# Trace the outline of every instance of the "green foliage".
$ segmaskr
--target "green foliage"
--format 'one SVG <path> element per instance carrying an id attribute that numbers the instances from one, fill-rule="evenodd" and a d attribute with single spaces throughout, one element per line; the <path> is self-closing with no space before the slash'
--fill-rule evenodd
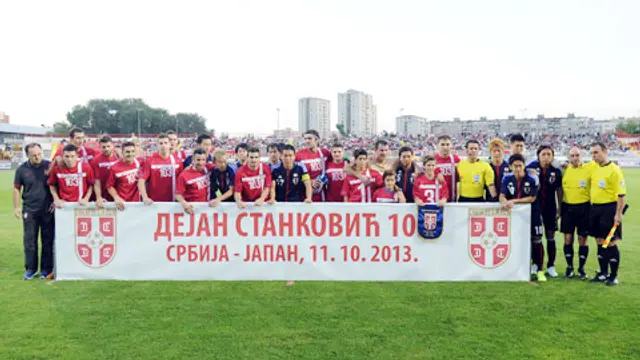
<path id="1" fill-rule="evenodd" d="M 207 133 L 206 119 L 195 113 L 183 113 L 171 114 L 165 109 L 149 107 L 142 99 L 92 99 L 85 105 L 75 105 L 67 115 L 67 121 L 54 124 L 54 132 L 59 133 L 66 133 L 72 127 L 82 127 L 88 133 L 126 134 L 133 133 L 154 134 L 170 130 L 188 134 Z"/>
<path id="2" fill-rule="evenodd" d="M 345 137 L 349 135 L 346 132 L 343 124 L 336 124 L 336 127 L 340 134 L 340 135 Z"/>
<path id="3" fill-rule="evenodd" d="M 627 120 L 626 122 L 618 124 L 616 128 L 620 130 L 630 134 L 640 134 L 640 121 L 636 120 Z"/>

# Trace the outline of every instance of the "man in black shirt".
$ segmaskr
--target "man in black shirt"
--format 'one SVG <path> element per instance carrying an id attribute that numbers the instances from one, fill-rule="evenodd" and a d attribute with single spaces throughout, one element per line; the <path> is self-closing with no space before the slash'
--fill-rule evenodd
<path id="1" fill-rule="evenodd" d="M 283 147 L 283 151 L 282 166 L 272 169 L 272 180 L 271 195 L 270 200 L 272 204 L 274 201 L 281 202 L 301 202 L 312 203 L 312 191 L 309 174 L 304 164 L 295 162 L 295 148 L 288 144 Z"/>
<path id="2" fill-rule="evenodd" d="M 40 263 L 41 278 L 53 279 L 53 254 L 54 226 L 53 201 L 47 185 L 48 173 L 50 162 L 43 159 L 41 146 L 35 142 L 26 146 L 25 151 L 29 160 L 19 166 L 15 172 L 13 201 L 14 205 L 14 214 L 16 218 L 22 217 L 23 221 L 24 236 L 23 240 L 25 256 L 25 273 L 22 278 L 26 280 L 33 279 L 38 273 L 38 233 L 40 232 L 42 245 Z M 20 206 L 20 199 L 22 189 L 22 210 Z"/>

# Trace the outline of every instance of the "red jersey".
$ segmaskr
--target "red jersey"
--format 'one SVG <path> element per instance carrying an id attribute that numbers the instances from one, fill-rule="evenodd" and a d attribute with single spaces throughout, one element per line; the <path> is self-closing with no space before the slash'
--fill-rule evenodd
<path id="1" fill-rule="evenodd" d="M 345 162 L 335 163 L 334 160 L 326 163 L 326 173 L 328 180 L 327 190 L 326 195 L 326 202 L 343 202 L 343 198 L 341 194 L 342 189 L 344 181 L 346 177 L 346 173 L 344 171 Z"/>
<path id="2" fill-rule="evenodd" d="M 447 157 L 442 157 L 438 154 L 435 155 L 436 165 L 436 175 L 441 174 L 443 175 L 448 187 L 448 201 L 451 202 L 455 201 L 457 198 L 457 182 L 456 165 L 460 162 L 460 158 L 456 155 L 451 155 Z"/>
<path id="3" fill-rule="evenodd" d="M 76 165 L 72 168 L 53 167 L 49 175 L 47 185 L 58 187 L 58 195 L 63 201 L 70 202 L 77 202 L 87 194 L 88 188 L 94 184 L 94 175 L 91 167 L 86 163 L 78 161 Z"/>
<path id="4" fill-rule="evenodd" d="M 175 158 L 181 162 L 185 162 L 184 161 L 187 157 L 186 152 L 183 150 L 175 150 L 172 154 Z"/>
<path id="5" fill-rule="evenodd" d="M 187 155 L 185 151 L 183 150 L 176 150 L 171 153 L 171 154 L 177 161 L 184 162 L 184 161 L 187 157 Z M 151 156 L 156 156 L 160 153 L 158 151 L 154 151 Z"/>
<path id="6" fill-rule="evenodd" d="M 372 195 L 375 190 L 383 185 L 382 175 L 378 171 L 367 169 L 362 175 L 374 181 L 365 186 L 361 183 L 361 180 L 356 177 L 348 175 L 344 181 L 341 196 L 348 196 L 348 202 L 358 202 L 367 203 L 372 202 Z"/>
<path id="7" fill-rule="evenodd" d="M 210 192 L 210 170 L 213 166 L 210 164 L 198 172 L 194 167 L 190 166 L 183 171 L 178 178 L 176 188 L 176 195 L 180 195 L 184 197 L 185 201 L 190 202 L 207 202 L 211 199 Z"/>
<path id="8" fill-rule="evenodd" d="M 330 151 L 326 149 L 322 148 L 317 148 L 316 153 L 312 153 L 310 149 L 304 149 L 297 152 L 295 157 L 295 161 L 303 163 L 306 167 L 308 172 L 311 179 L 316 179 L 322 175 L 325 171 L 325 164 L 330 161 L 332 161 L 332 157 Z"/>
<path id="9" fill-rule="evenodd" d="M 264 188 L 271 188 L 272 180 L 271 172 L 268 165 L 260 162 L 259 168 L 255 170 L 251 170 L 247 164 L 238 169 L 235 175 L 234 184 L 234 192 L 242 194 L 242 200 L 251 202 L 255 201 L 261 197 Z"/>
<path id="10" fill-rule="evenodd" d="M 93 158 L 90 162 L 95 178 L 95 179 L 100 181 L 101 187 L 102 197 L 108 201 L 112 201 L 113 200 L 106 190 L 106 187 L 109 175 L 109 171 L 110 167 L 118 162 L 118 157 L 114 152 L 111 156 L 107 157 L 101 153 Z"/>
<path id="11" fill-rule="evenodd" d="M 78 161 L 89 163 L 95 157 L 102 153 L 97 149 L 88 148 L 83 146 L 78 149 L 77 158 L 78 156 Z M 57 150 L 52 159 L 54 159 L 59 156 L 62 157 L 63 155 L 63 150 L 64 146 L 58 146 Z"/>
<path id="12" fill-rule="evenodd" d="M 123 160 L 117 162 L 110 167 L 109 174 L 106 184 L 106 189 L 115 188 L 118 195 L 121 198 L 126 202 L 140 202 L 140 197 L 138 187 L 138 183 L 141 161 L 135 158 L 132 164 L 128 164 Z"/>
<path id="13" fill-rule="evenodd" d="M 308 149 L 303 149 L 296 153 L 295 161 L 299 162 L 305 165 L 312 181 L 316 179 L 320 180 L 326 183 L 326 178 L 324 178 L 326 171 L 325 167 L 327 162 L 332 162 L 332 156 L 329 150 L 317 147 L 315 154 Z M 314 188 L 312 202 L 326 202 L 324 186 L 317 189 Z"/>
<path id="14" fill-rule="evenodd" d="M 372 202 L 377 203 L 399 203 L 399 198 L 397 191 L 390 191 L 385 187 L 381 187 L 376 190 L 373 194 L 372 198 Z"/>
<path id="15" fill-rule="evenodd" d="M 436 204 L 441 199 L 448 199 L 449 195 L 447 183 L 438 183 L 437 177 L 429 180 L 425 174 L 421 174 L 414 180 L 413 189 L 413 193 L 414 199 L 419 199 L 426 204 Z"/>
<path id="16" fill-rule="evenodd" d="M 147 192 L 149 198 L 156 202 L 171 202 L 175 200 L 174 197 L 177 179 L 183 168 L 183 164 L 172 156 L 168 156 L 166 159 L 155 153 L 153 156 L 147 158 L 142 168 L 140 179 L 146 180 L 148 185 Z"/>

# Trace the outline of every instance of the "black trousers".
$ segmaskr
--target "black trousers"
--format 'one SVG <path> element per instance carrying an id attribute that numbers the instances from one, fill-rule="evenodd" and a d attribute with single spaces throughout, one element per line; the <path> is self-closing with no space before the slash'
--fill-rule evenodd
<path id="1" fill-rule="evenodd" d="M 36 272 L 38 269 L 38 236 L 40 233 L 41 243 L 40 271 L 49 273 L 53 271 L 53 264 L 54 260 L 53 255 L 54 231 L 55 227 L 54 222 L 54 214 L 44 211 L 38 212 L 23 212 L 23 227 L 24 235 L 23 239 L 25 258 L 25 270 Z"/>

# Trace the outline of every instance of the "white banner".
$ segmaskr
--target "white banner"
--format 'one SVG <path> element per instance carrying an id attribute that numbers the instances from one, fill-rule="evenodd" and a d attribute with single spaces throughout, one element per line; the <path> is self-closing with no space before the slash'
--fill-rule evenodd
<path id="1" fill-rule="evenodd" d="M 56 279 L 62 280 L 97 279 L 128 280 L 328 280 L 351 281 L 528 281 L 530 265 L 530 205 L 522 205 L 505 212 L 496 204 L 449 204 L 445 205 L 443 233 L 436 239 L 423 239 L 416 230 L 417 206 L 410 204 L 284 204 L 268 205 L 240 210 L 231 202 L 212 209 L 203 204 L 197 204 L 194 216 L 186 215 L 178 203 L 158 203 L 148 206 L 138 203 L 129 203 L 124 211 L 118 211 L 109 204 L 102 210 L 70 204 L 56 211 Z"/>

